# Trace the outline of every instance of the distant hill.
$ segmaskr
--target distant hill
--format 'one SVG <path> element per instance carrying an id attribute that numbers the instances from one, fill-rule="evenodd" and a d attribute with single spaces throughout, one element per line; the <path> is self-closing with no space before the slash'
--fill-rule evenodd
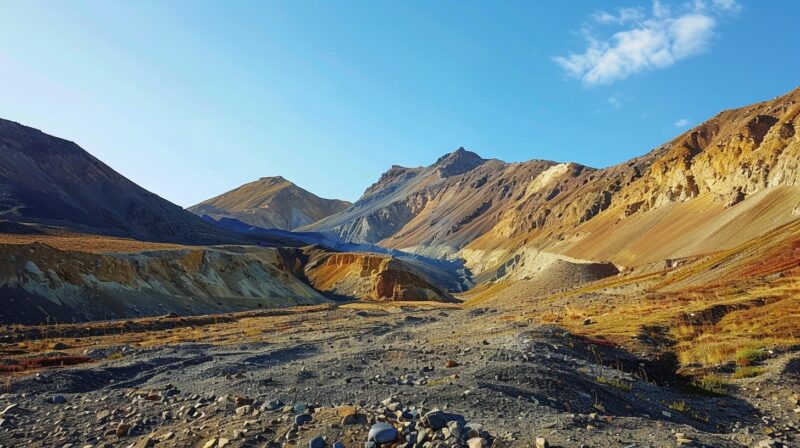
<path id="1" fill-rule="evenodd" d="M 48 135 L 40 131 L 11 121 L 0 119 L 0 219 L 12 221 L 62 226 L 84 232 L 129 237 L 147 241 L 207 244 L 242 242 L 242 238 L 209 224 L 178 206 L 136 185 L 72 142 Z"/>
<path id="2" fill-rule="evenodd" d="M 224 218 L 232 218 L 247 224 L 265 229 L 274 228 L 284 230 L 292 230 L 312 223 L 345 209 L 351 205 L 348 201 L 334 200 L 321 198 L 299 187 L 282 177 L 264 177 L 207 200 L 188 208 L 188 210 L 200 216 L 208 216 L 218 221 Z"/>

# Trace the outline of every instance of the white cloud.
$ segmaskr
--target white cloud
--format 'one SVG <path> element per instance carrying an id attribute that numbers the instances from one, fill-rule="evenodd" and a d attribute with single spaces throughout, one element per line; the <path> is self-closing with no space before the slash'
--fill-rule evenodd
<path id="1" fill-rule="evenodd" d="M 588 47 L 583 53 L 574 53 L 553 58 L 570 76 L 581 79 L 584 84 L 589 86 L 607 84 L 623 79 L 640 72 L 668 67 L 680 60 L 706 51 L 711 42 L 719 15 L 737 13 L 742 7 L 734 0 L 713 0 L 709 5 L 703 0 L 697 0 L 677 15 L 672 14 L 670 8 L 655 0 L 649 17 L 642 8 L 624 8 L 613 14 L 603 11 L 592 14 L 592 21 L 602 25 L 627 26 L 604 40 L 593 36 L 591 26 L 584 25 L 582 32 L 587 39 Z"/>
<path id="2" fill-rule="evenodd" d="M 742 10 L 742 6 L 735 1 L 737 0 L 712 0 L 712 5 L 716 8 L 722 11 L 730 13 L 737 14 Z"/>
<path id="3" fill-rule="evenodd" d="M 617 97 L 609 97 L 607 100 L 609 104 L 614 109 L 619 109 L 622 105 L 622 101 Z"/>
<path id="4" fill-rule="evenodd" d="M 674 122 L 674 126 L 679 128 L 683 128 L 689 125 L 690 124 L 689 120 L 685 118 L 681 118 Z"/>
<path id="5" fill-rule="evenodd" d="M 634 8 L 623 8 L 619 9 L 617 14 L 612 14 L 605 11 L 599 11 L 592 14 L 591 17 L 595 22 L 606 25 L 611 24 L 623 24 L 629 22 L 641 20 L 645 18 L 645 12 L 643 8 L 638 7 Z"/>

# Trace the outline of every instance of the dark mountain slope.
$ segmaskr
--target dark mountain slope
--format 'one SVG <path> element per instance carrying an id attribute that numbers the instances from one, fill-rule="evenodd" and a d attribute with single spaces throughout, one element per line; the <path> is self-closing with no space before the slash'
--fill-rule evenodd
<path id="1" fill-rule="evenodd" d="M 0 218 L 12 221 L 50 224 L 74 229 L 82 232 L 114 235 L 152 241 L 206 244 L 242 242 L 242 238 L 214 227 L 188 212 L 133 183 L 72 142 L 48 135 L 38 130 L 0 118 Z"/>

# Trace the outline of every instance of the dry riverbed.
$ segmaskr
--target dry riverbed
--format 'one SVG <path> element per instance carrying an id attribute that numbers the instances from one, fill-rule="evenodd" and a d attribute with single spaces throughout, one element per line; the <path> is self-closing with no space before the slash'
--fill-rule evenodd
<path id="1" fill-rule="evenodd" d="M 351 304 L 190 318 L 165 317 L 120 322 L 66 325 L 42 331 L 41 327 L 9 327 L 0 342 L 0 353 L 8 366 L 33 357 L 47 359 L 62 357 L 87 358 L 68 367 L 30 366 L 2 374 L 4 392 L 0 397 L 0 446 L 61 447 L 116 446 L 264 447 L 268 446 L 331 447 L 537 446 L 653 447 L 680 446 L 795 446 L 798 439 L 798 360 L 790 354 L 772 362 L 769 373 L 734 384 L 728 393 L 715 396 L 689 392 L 678 386 L 672 367 L 660 357 L 637 357 L 617 347 L 573 335 L 558 327 L 518 322 L 502 310 L 490 308 L 464 309 L 454 305 L 414 304 Z"/>

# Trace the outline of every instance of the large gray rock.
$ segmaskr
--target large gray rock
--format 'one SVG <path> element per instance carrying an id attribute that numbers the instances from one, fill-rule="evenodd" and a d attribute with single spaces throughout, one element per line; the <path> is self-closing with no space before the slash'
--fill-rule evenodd
<path id="1" fill-rule="evenodd" d="M 432 429 L 437 430 L 441 429 L 447 425 L 447 418 L 446 414 L 442 411 L 438 409 L 435 409 L 425 414 L 422 418 L 423 425 Z"/>
<path id="2" fill-rule="evenodd" d="M 391 424 L 384 422 L 380 422 L 373 425 L 370 429 L 368 435 L 368 441 L 373 441 L 377 443 L 387 443 L 392 441 L 396 439 L 397 435 L 397 431 Z"/>

